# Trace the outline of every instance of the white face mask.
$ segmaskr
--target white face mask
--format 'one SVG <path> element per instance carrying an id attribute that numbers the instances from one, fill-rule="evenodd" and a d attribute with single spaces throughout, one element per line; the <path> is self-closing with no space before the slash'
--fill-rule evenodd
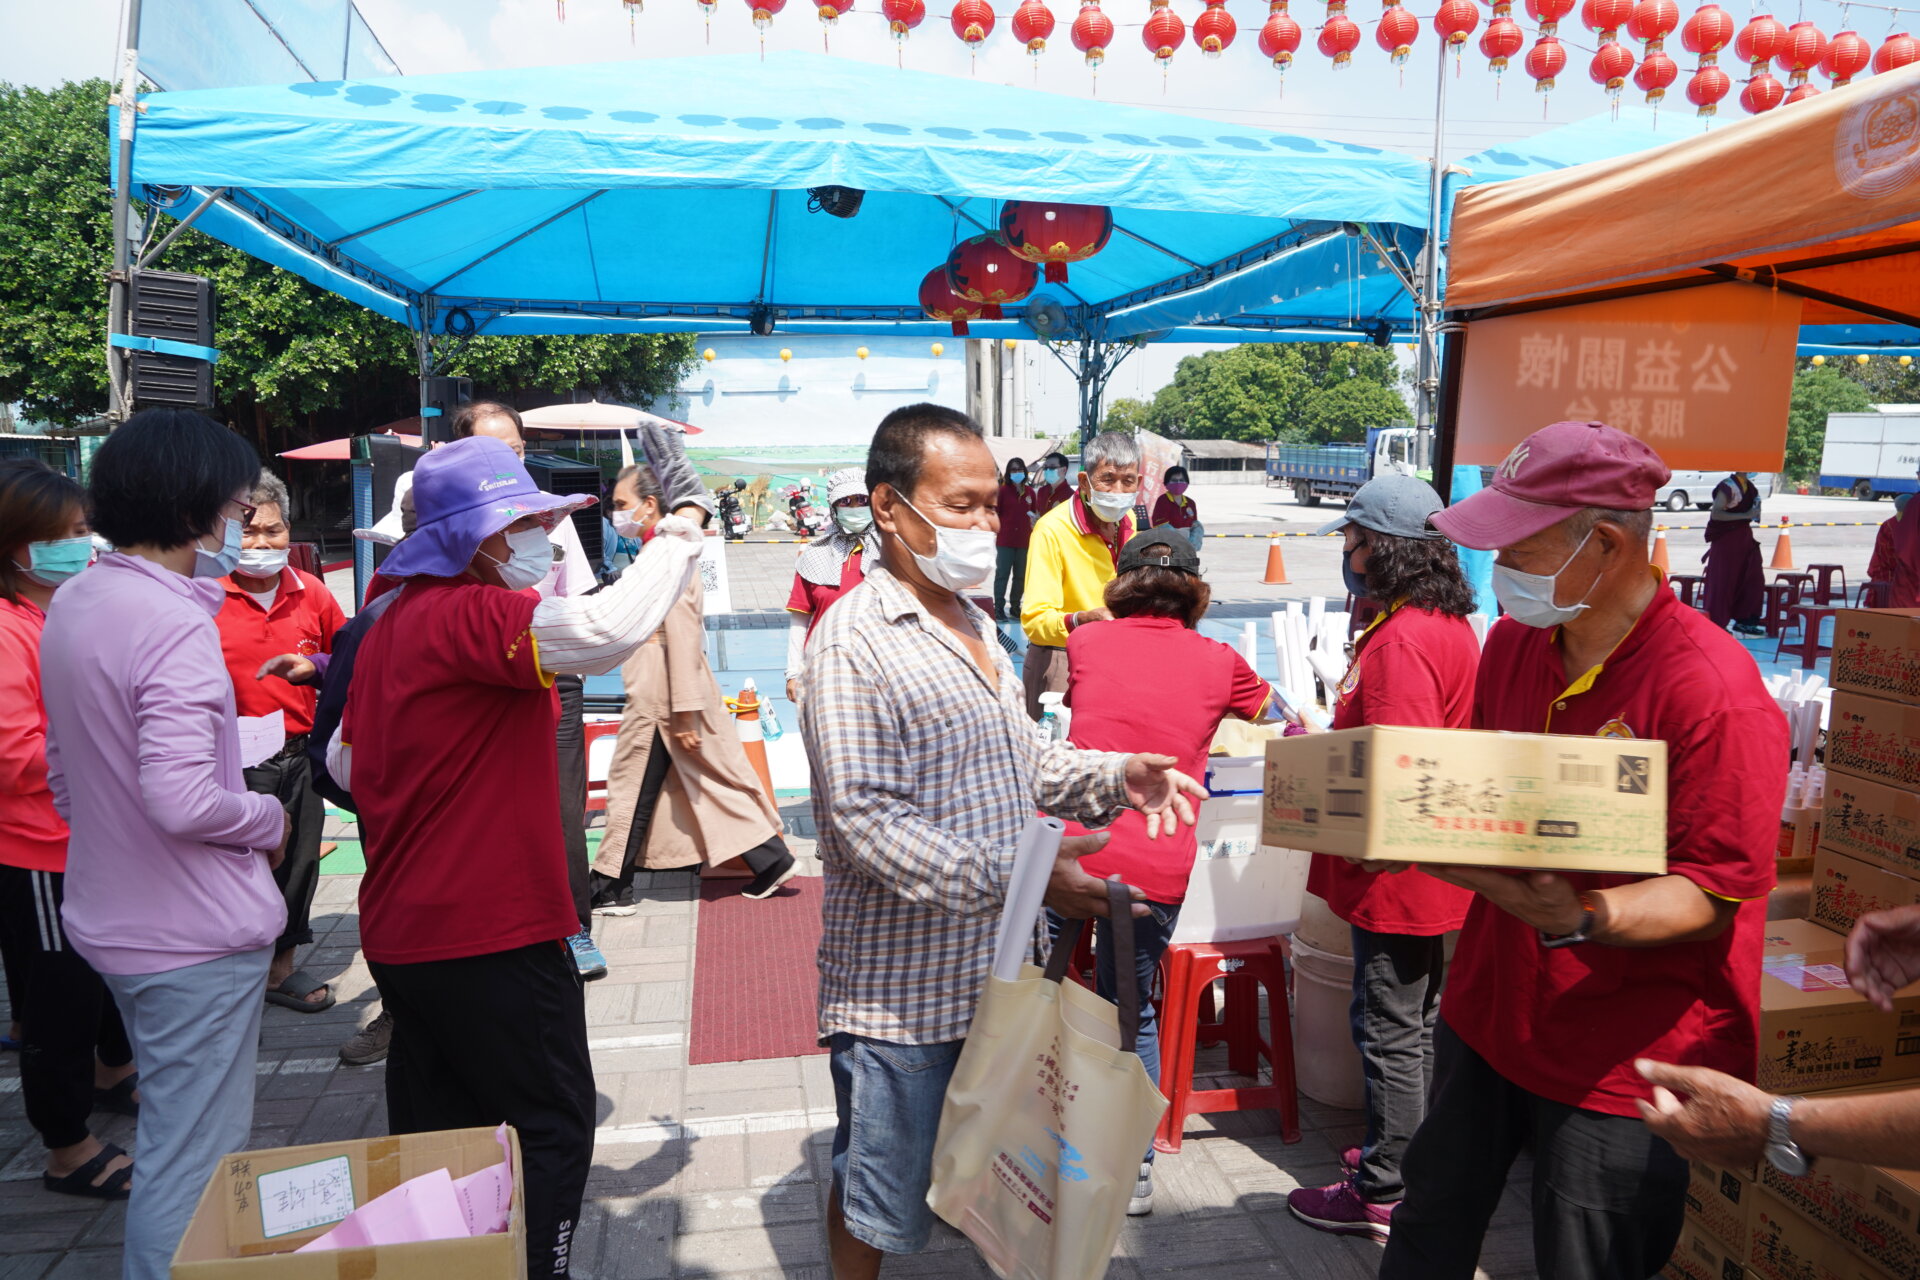
<path id="1" fill-rule="evenodd" d="M 866 533 L 872 526 L 872 516 L 871 509 L 867 507 L 834 508 L 833 518 L 841 530 L 851 537 L 858 537 Z"/>
<path id="2" fill-rule="evenodd" d="M 1591 530 L 1554 575 L 1524 573 L 1496 563 L 1493 567 L 1492 582 L 1496 598 L 1503 610 L 1521 624 L 1542 629 L 1563 625 L 1589 607 L 1584 598 L 1573 605 L 1561 606 L 1555 604 L 1557 578 L 1578 555 L 1592 535 Z M 1588 596 L 1598 584 L 1598 577 L 1589 589 Z"/>
<path id="3" fill-rule="evenodd" d="M 277 577 L 289 560 L 289 548 L 248 548 L 241 551 L 235 570 L 245 576 L 260 578 Z"/>
<path id="4" fill-rule="evenodd" d="M 901 501 L 935 531 L 936 551 L 933 557 L 922 556 L 901 540 L 923 574 L 932 582 L 950 591 L 959 592 L 975 588 L 987 581 L 997 563 L 996 535 L 992 530 L 952 529 L 935 524 L 902 496 Z"/>
<path id="5" fill-rule="evenodd" d="M 1088 487 L 1087 502 L 1101 520 L 1112 522 L 1117 521 L 1133 509 L 1137 501 L 1137 491 L 1109 493 Z"/>
<path id="6" fill-rule="evenodd" d="M 240 521 L 225 517 L 222 547 L 217 551 L 209 552 L 196 543 L 194 549 L 194 564 L 191 576 L 195 578 L 222 578 L 231 574 L 241 560 L 243 531 Z"/>
<path id="7" fill-rule="evenodd" d="M 537 584 L 547 576 L 553 566 L 553 552 L 545 529 L 537 528 L 507 533 L 506 538 L 511 557 L 503 563 L 484 552 L 479 552 L 496 566 L 503 586 L 509 590 L 523 590 Z"/>

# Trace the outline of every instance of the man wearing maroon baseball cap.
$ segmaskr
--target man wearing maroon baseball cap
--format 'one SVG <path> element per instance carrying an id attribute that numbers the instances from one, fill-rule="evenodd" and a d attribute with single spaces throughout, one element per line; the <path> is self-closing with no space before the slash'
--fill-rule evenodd
<path id="1" fill-rule="evenodd" d="M 1506 615 L 1488 633 L 1478 672 L 1473 728 L 1661 740 L 1668 744 L 1668 873 L 1656 876 L 1565 874 L 1423 865 L 1427 874 L 1474 891 L 1435 1031 L 1434 1099 L 1404 1158 L 1405 1197 L 1396 1211 L 1380 1275 L 1387 1280 L 1468 1280 L 1516 1154 L 1531 1143 L 1536 1273 L 1562 1280 L 1651 1277 L 1665 1265 L 1681 1230 L 1688 1165 L 1640 1120 L 1635 1102 L 1653 1095 L 1632 1064 L 1639 1058 L 1708 1066 L 1751 1081 L 1756 1064 L 1762 934 L 1788 766 L 1787 729 L 1751 658 L 1732 637 L 1676 598 L 1647 559 L 1652 506 L 1670 470 L 1645 443 L 1601 423 L 1555 422 L 1513 448 L 1489 487 L 1430 517 L 1434 527 L 1464 547 L 1495 551 L 1494 589 Z M 1624 769 L 1606 788 L 1644 787 L 1642 775 Z"/>

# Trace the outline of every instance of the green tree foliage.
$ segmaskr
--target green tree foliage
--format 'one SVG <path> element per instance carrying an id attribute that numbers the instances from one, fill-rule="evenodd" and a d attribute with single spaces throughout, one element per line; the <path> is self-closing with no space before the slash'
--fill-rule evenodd
<path id="1" fill-rule="evenodd" d="M 1411 414 L 1396 385 L 1400 380 L 1392 351 L 1365 344 L 1246 344 L 1182 359 L 1172 381 L 1156 393 L 1145 425 L 1163 435 L 1196 439 L 1226 439 L 1257 443 L 1269 441 L 1324 442 L 1364 440 L 1366 428 L 1411 420 Z"/>
<path id="2" fill-rule="evenodd" d="M 1828 413 L 1865 411 L 1879 401 L 1858 376 L 1849 373 L 1861 366 L 1828 364 L 1816 368 L 1803 358 L 1793 381 L 1789 411 L 1784 471 L 1789 480 L 1804 481 L 1819 473 Z M 1875 363 L 1898 369 L 1896 362 L 1882 359 L 1871 362 L 1862 372 L 1869 371 Z"/>
<path id="3" fill-rule="evenodd" d="M 1108 405 L 1101 430 L 1131 433 L 1142 430 L 1153 430 L 1152 407 L 1149 401 L 1122 397 L 1114 400 Z"/>
<path id="4" fill-rule="evenodd" d="M 106 82 L 94 80 L 45 91 L 0 85 L 0 239 L 9 249 L 0 258 L 0 402 L 22 402 L 30 415 L 67 426 L 97 415 L 108 405 L 104 342 L 110 241 L 109 141 Z M 191 230 L 174 242 L 159 267 L 210 277 L 217 297 L 216 412 L 268 450 L 361 430 L 417 411 L 415 343 L 407 328 Z M 506 399 L 588 389 L 642 404 L 667 394 L 694 358 L 691 336 L 592 336 L 477 338 L 454 351 L 447 372 L 474 378 L 476 393 Z"/>

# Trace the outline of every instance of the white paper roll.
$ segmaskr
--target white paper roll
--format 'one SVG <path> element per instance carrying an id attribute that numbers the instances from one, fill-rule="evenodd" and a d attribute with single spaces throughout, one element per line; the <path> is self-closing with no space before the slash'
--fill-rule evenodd
<path id="1" fill-rule="evenodd" d="M 1017 980 L 1030 951 L 1033 934 L 1064 831 L 1064 824 L 1056 818 L 1036 816 L 1028 819 L 1020 835 L 996 941 L 992 975 L 1006 981 Z"/>

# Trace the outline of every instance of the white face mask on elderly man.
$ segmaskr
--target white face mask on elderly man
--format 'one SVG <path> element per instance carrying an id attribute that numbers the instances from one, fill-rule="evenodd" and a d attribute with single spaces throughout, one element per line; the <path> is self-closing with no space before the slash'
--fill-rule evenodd
<path id="1" fill-rule="evenodd" d="M 479 553 L 494 564 L 506 589 L 518 591 L 534 586 L 546 577 L 553 564 L 553 551 L 545 529 L 537 528 L 506 533 L 506 538 L 510 553 L 509 559 L 503 562 L 489 555 L 484 550 Z"/>
<path id="2" fill-rule="evenodd" d="M 995 565 L 997 536 L 993 530 L 953 529 L 935 524 L 902 495 L 899 500 L 935 531 L 936 549 L 933 557 L 922 556 L 902 539 L 902 544 L 930 581 L 948 590 L 958 592 L 973 589 L 987 581 Z"/>
<path id="3" fill-rule="evenodd" d="M 1524 573 L 1498 564 L 1493 565 L 1492 583 L 1496 598 L 1504 612 L 1524 625 L 1545 629 L 1565 624 L 1590 606 L 1584 600 L 1568 606 L 1560 606 L 1555 603 L 1557 579 L 1580 553 L 1592 535 L 1591 530 L 1554 575 Z"/>

